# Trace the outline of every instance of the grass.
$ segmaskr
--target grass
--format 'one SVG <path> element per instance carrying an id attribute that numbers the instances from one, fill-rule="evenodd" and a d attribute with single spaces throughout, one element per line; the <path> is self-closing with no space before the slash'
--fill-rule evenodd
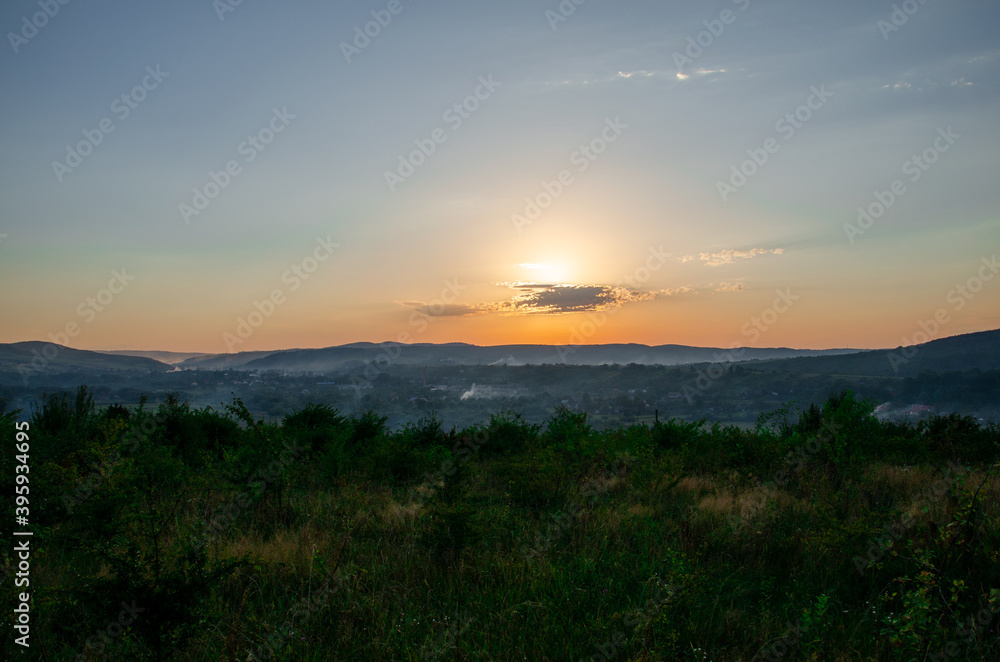
<path id="1" fill-rule="evenodd" d="M 745 430 L 676 422 L 594 431 L 580 415 L 558 411 L 545 429 L 499 414 L 481 428 L 447 432 L 425 420 L 395 434 L 315 408 L 308 413 L 309 450 L 291 459 L 280 454 L 294 439 L 297 422 L 215 425 L 211 417 L 241 421 L 241 409 L 208 415 L 175 402 L 155 412 L 132 411 L 125 420 L 132 431 L 145 416 L 157 421 L 153 432 L 68 516 L 60 501 L 94 459 L 115 449 L 107 440 L 108 412 L 82 407 L 52 422 L 33 418 L 33 513 L 39 513 L 32 564 L 33 652 L 45 660 L 623 660 L 1000 660 L 1000 477 L 995 468 L 1000 431 L 963 421 L 926 427 L 881 424 L 847 400 L 833 398 L 819 418 L 838 431 L 830 438 L 805 411 L 790 425 Z M 108 627 L 128 599 L 145 609 L 128 628 Z M 235 511 L 205 543 L 212 518 L 235 503 Z M 183 425 L 197 421 L 220 437 Z M 394 453 L 407 457 L 403 464 L 385 462 Z M 8 581 L 3 592 L 12 603 L 14 589 Z M 19 652 L 7 638 L 8 660 Z M 486 439 L 473 453 L 467 441 Z"/>

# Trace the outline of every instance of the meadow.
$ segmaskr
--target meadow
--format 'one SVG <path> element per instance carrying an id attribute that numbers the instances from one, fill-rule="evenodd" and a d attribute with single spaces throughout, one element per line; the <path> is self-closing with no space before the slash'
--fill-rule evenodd
<path id="1" fill-rule="evenodd" d="M 97 407 L 83 386 L 71 397 L 53 396 L 31 411 L 0 414 L 0 435 L 13 441 L 17 420 L 31 426 L 32 660 L 74 660 L 304 660 L 700 660 L 1000 660 L 1000 427 L 955 414 L 912 423 L 884 421 L 872 416 L 873 405 L 845 391 L 801 410 L 790 405 L 762 417 L 750 428 L 675 419 L 597 431 L 584 413 L 559 408 L 544 424 L 529 424 L 515 412 L 497 412 L 478 425 L 448 430 L 432 415 L 391 431 L 378 411 L 347 415 L 316 403 L 276 420 L 256 419 L 238 398 L 222 408 L 194 408 L 174 397 L 157 407 Z M 4 604 L 15 604 L 14 562 L 8 554 L 3 571 Z M 14 451 L 2 455 L 5 490 L 14 502 Z M 5 659 L 27 659 L 9 635 L 4 640 Z M 9 608 L 2 616 L 7 633 L 14 622 Z M 4 545 L 11 550 L 16 541 L 4 530 Z"/>

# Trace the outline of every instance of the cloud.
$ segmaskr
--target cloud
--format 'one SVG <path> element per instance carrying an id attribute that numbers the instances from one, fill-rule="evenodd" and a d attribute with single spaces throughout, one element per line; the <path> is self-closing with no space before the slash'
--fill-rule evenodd
<path id="1" fill-rule="evenodd" d="M 634 76 L 643 77 L 651 77 L 657 75 L 657 72 L 651 71 L 642 70 L 638 71 L 628 72 L 619 71 L 618 75 L 623 78 L 630 78 Z"/>
<path id="2" fill-rule="evenodd" d="M 429 317 L 458 317 L 479 314 L 487 312 L 474 305 L 464 304 L 455 304 L 435 303 L 429 304 L 421 302 L 400 302 L 402 305 L 413 308 L 420 313 Z"/>
<path id="3" fill-rule="evenodd" d="M 706 266 L 720 266 L 729 264 L 733 264 L 740 261 L 754 258 L 761 255 L 773 254 L 778 255 L 783 254 L 784 250 L 780 248 L 776 249 L 764 249 L 757 248 L 746 251 L 728 249 L 714 253 L 701 253 L 696 257 L 692 255 L 684 256 L 680 258 L 682 263 L 693 261 L 697 259 L 705 263 Z"/>
<path id="4" fill-rule="evenodd" d="M 727 281 L 724 281 L 717 284 L 710 284 L 710 287 L 713 287 L 715 292 L 741 292 L 746 290 L 742 281 L 731 282 Z"/>
<path id="5" fill-rule="evenodd" d="M 505 315 L 532 315 L 537 314 L 554 315 L 609 310 L 631 303 L 696 292 L 692 287 L 686 287 L 642 292 L 619 286 L 512 282 L 501 284 L 518 293 L 506 300 L 495 302 L 484 302 L 472 304 L 438 304 L 434 305 L 411 301 L 400 303 L 430 317 L 454 317 L 490 313 Z"/>
<path id="6" fill-rule="evenodd" d="M 628 71 L 624 70 L 609 70 L 603 65 L 588 73 L 577 73 L 561 76 L 555 79 L 534 82 L 534 84 L 549 86 L 585 86 L 617 83 L 626 84 L 624 81 L 630 80 L 634 82 L 641 79 L 651 79 L 667 81 L 678 79 L 685 80 L 688 76 L 684 75 L 678 76 L 675 71 L 667 69 L 640 69 Z M 717 73 L 725 73 L 726 69 L 708 70 L 703 68 L 691 73 L 698 76 L 702 76 Z"/>
<path id="7" fill-rule="evenodd" d="M 728 73 L 728 70 L 724 68 L 712 69 L 699 68 L 688 73 L 677 72 L 673 75 L 677 80 L 682 81 L 687 80 L 693 76 L 698 77 L 702 77 L 714 74 L 721 74 Z"/>
<path id="8" fill-rule="evenodd" d="M 560 286 L 560 284 L 554 283 L 519 282 L 503 282 L 496 285 L 508 287 L 514 289 L 533 290 L 555 288 Z"/>
<path id="9" fill-rule="evenodd" d="M 602 310 L 633 300 L 637 300 L 640 295 L 624 288 L 596 285 L 549 285 L 533 287 L 527 284 L 517 284 L 514 288 L 523 292 L 506 301 L 494 304 L 496 312 L 519 314 L 556 314 Z"/>
<path id="10" fill-rule="evenodd" d="M 954 94 L 953 88 L 961 88 L 974 87 L 978 81 L 994 79 L 998 59 L 1000 59 L 1000 51 L 993 49 L 972 57 L 962 54 L 941 58 L 890 73 L 891 79 L 878 85 L 878 89 L 890 92 L 897 92 L 907 91 L 912 94 Z"/>

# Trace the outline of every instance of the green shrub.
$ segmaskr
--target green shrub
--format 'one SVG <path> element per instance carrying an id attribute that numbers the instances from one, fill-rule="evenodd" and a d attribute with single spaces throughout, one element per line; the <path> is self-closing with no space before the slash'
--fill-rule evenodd
<path id="1" fill-rule="evenodd" d="M 592 427 L 586 422 L 587 416 L 586 412 L 577 413 L 561 405 L 547 421 L 544 434 L 544 443 L 557 451 L 572 457 L 578 457 L 588 454 L 592 454 L 595 450 L 591 444 L 593 432 Z"/>
<path id="2" fill-rule="evenodd" d="M 485 431 L 487 442 L 481 449 L 486 454 L 505 454 L 516 453 L 533 444 L 537 441 L 541 426 L 528 424 L 521 415 L 509 412 L 493 414 Z"/>

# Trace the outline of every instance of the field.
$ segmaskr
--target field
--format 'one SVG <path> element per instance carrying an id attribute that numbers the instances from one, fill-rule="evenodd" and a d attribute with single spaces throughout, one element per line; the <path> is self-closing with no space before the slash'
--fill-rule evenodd
<path id="1" fill-rule="evenodd" d="M 844 392 L 803 410 L 781 409 L 749 428 L 662 419 L 598 432 L 585 415 L 562 409 L 538 426 L 506 411 L 468 428 L 447 430 L 432 416 L 390 432 L 377 411 L 346 416 L 325 405 L 310 405 L 277 421 L 256 420 L 238 399 L 222 411 L 193 408 L 173 398 L 156 408 L 95 407 L 85 387 L 72 399 L 51 398 L 31 414 L 8 412 L 0 417 L 3 439 L 13 439 L 16 420 L 29 422 L 31 443 L 32 655 L 44 660 L 622 660 L 1000 660 L 1000 475 L 1000 428 L 954 414 L 912 424 L 879 421 L 870 404 Z M 16 603 L 9 555 L 3 584 L 5 605 Z M 13 454 L 6 453 L 2 471 L 13 503 Z M 5 659 L 20 659 L 20 649 L 7 636 Z M 7 550 L 16 543 L 5 530 Z"/>

